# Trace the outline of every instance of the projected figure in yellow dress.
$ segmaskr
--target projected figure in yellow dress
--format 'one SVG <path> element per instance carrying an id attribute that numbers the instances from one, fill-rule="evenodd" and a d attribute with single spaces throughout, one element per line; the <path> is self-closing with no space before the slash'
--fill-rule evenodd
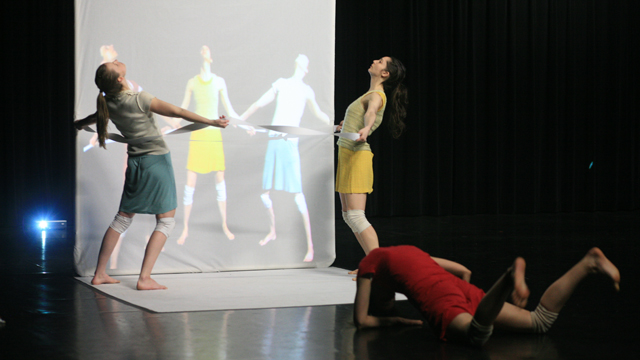
<path id="1" fill-rule="evenodd" d="M 224 175 L 225 167 L 225 160 L 221 133 L 217 128 L 209 127 L 191 133 L 187 167 L 187 182 L 185 186 L 183 199 L 184 211 L 184 227 L 181 235 L 177 241 L 178 244 L 184 244 L 188 234 L 188 224 L 191 213 L 196 183 L 198 174 L 205 174 L 216 172 L 215 179 L 216 197 L 219 211 L 221 216 L 222 229 L 228 239 L 233 240 L 236 236 L 228 230 L 226 215 L 226 187 Z M 212 61 L 210 50 L 207 46 L 202 46 L 201 51 L 203 62 L 200 73 L 188 81 L 183 101 L 181 107 L 187 109 L 193 96 L 195 100 L 195 113 L 205 117 L 218 118 L 218 103 L 220 99 L 229 116 L 239 118 L 230 103 L 225 80 L 211 72 L 211 65 Z"/>
<path id="2" fill-rule="evenodd" d="M 298 138 L 290 136 L 283 137 L 281 133 L 270 131 L 269 136 L 272 138 L 269 142 L 266 154 L 263 175 L 263 191 L 261 198 L 270 215 L 270 232 L 258 243 L 262 246 L 276 239 L 275 216 L 271 199 L 269 194 L 272 189 L 284 191 L 295 194 L 294 199 L 303 220 L 307 243 L 307 252 L 303 261 L 308 262 L 312 261 L 314 256 L 309 214 L 302 188 L 300 161 L 298 146 Z M 308 71 L 309 60 L 304 54 L 296 57 L 294 75 L 288 79 L 279 78 L 266 93 L 246 111 L 242 114 L 241 119 L 245 120 L 257 110 L 277 99 L 276 108 L 271 125 L 290 126 L 299 126 L 307 102 L 316 116 L 328 125 L 330 124 L 330 117 L 322 111 L 316 101 L 313 89 L 302 81 Z"/>

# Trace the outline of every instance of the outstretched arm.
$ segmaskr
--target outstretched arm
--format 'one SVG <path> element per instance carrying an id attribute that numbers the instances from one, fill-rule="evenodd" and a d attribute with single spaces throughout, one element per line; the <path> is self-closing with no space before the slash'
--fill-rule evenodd
<path id="1" fill-rule="evenodd" d="M 222 103 L 228 115 L 234 118 L 238 119 L 240 117 L 239 116 L 235 111 L 232 106 L 230 102 L 227 88 L 226 83 L 224 79 L 220 78 L 221 84 L 221 88 L 220 92 Z"/>
<path id="2" fill-rule="evenodd" d="M 187 83 L 183 100 L 180 107 L 184 109 L 188 109 L 193 89 L 193 79 L 190 79 Z M 161 118 L 166 122 L 170 124 L 174 129 L 180 128 L 180 119 L 178 118 L 166 117 Z"/>
<path id="3" fill-rule="evenodd" d="M 97 121 L 97 112 L 96 112 L 82 119 L 74 121 L 74 125 L 77 130 L 81 130 L 84 126 L 92 125 L 96 123 Z"/>
<path id="4" fill-rule="evenodd" d="M 389 326 L 401 324 L 406 325 L 421 325 L 423 321 L 417 320 L 413 320 L 400 317 L 377 317 L 368 314 L 371 292 L 371 285 L 372 281 L 371 277 L 361 277 L 363 276 L 357 278 L 357 286 L 356 295 L 354 303 L 354 323 L 358 329 L 369 328 L 374 327 Z"/>
<path id="5" fill-rule="evenodd" d="M 465 281 L 470 282 L 471 271 L 464 266 L 458 263 L 448 260 L 440 258 L 432 257 L 432 259 L 447 271 L 460 278 Z"/>
<path id="6" fill-rule="evenodd" d="M 165 116 L 175 118 L 180 118 L 192 122 L 205 124 L 222 128 L 225 128 L 228 124 L 228 120 L 223 118 L 217 119 L 208 119 L 187 110 L 161 100 L 154 98 L 151 102 L 150 110 L 155 113 Z"/>
<path id="7" fill-rule="evenodd" d="M 311 106 L 311 110 L 315 113 L 314 114 L 328 125 L 330 125 L 331 121 L 328 115 L 321 110 L 315 98 L 315 93 L 311 92 L 309 99 L 308 97 L 308 102 Z"/>
<path id="8" fill-rule="evenodd" d="M 359 142 L 365 142 L 375 122 L 377 112 L 381 107 L 383 103 L 382 98 L 379 94 L 375 93 L 371 93 L 363 99 L 363 104 L 366 110 L 364 117 L 364 122 L 365 126 L 358 132 L 361 136 L 356 140 Z"/>
<path id="9" fill-rule="evenodd" d="M 274 88 L 270 88 L 266 93 L 261 96 L 259 100 L 252 104 L 241 116 L 241 120 L 245 120 L 249 117 L 256 111 L 260 108 L 270 103 L 274 100 L 276 96 L 276 92 Z"/>

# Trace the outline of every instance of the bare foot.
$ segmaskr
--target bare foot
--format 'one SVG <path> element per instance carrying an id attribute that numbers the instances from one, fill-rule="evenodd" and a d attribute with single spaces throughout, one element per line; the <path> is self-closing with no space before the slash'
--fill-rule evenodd
<path id="1" fill-rule="evenodd" d="M 223 226 L 223 231 L 229 240 L 233 240 L 235 239 L 235 235 L 232 233 L 230 231 L 226 225 Z"/>
<path id="2" fill-rule="evenodd" d="M 105 274 L 95 274 L 91 282 L 92 285 L 111 284 L 116 284 L 121 282 L 111 277 L 105 273 Z"/>
<path id="3" fill-rule="evenodd" d="M 137 283 L 137 290 L 162 290 L 167 289 L 167 287 L 159 284 L 154 280 L 151 278 L 148 278 L 144 279 L 139 279 Z"/>
<path id="4" fill-rule="evenodd" d="M 185 243 L 186 239 L 188 236 L 188 229 L 189 228 L 185 227 L 182 233 L 177 241 L 177 244 L 182 245 Z"/>
<path id="5" fill-rule="evenodd" d="M 620 273 L 616 266 L 610 261 L 606 257 L 600 249 L 595 247 L 589 251 L 585 257 L 588 261 L 593 262 L 589 265 L 593 272 L 598 272 L 609 276 L 613 280 L 616 291 L 619 291 Z"/>
<path id="6" fill-rule="evenodd" d="M 313 250 L 309 250 L 306 255 L 303 261 L 304 262 L 309 262 L 313 261 L 314 254 Z"/>
<path id="7" fill-rule="evenodd" d="M 276 239 L 276 235 L 275 232 L 272 231 L 264 238 L 259 242 L 260 246 L 264 246 L 265 245 L 269 242 Z"/>
<path id="8" fill-rule="evenodd" d="M 525 281 L 525 272 L 526 264 L 524 258 L 518 257 L 514 262 L 511 273 L 514 284 L 514 290 L 512 294 L 512 299 L 515 305 L 521 308 L 525 307 L 527 303 L 528 297 L 530 293 Z"/>

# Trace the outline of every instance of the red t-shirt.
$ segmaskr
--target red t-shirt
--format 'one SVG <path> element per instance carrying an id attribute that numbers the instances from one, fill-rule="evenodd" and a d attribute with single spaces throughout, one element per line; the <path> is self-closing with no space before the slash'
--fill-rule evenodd
<path id="1" fill-rule="evenodd" d="M 444 340 L 447 326 L 458 315 L 462 313 L 474 314 L 485 292 L 480 289 L 453 275 L 440 266 L 426 253 L 416 247 L 406 246 L 378 248 L 371 251 L 360 263 L 358 271 L 358 277 L 369 274 L 373 275 L 372 280 L 377 285 L 405 295 L 422 313 L 436 333 L 440 332 L 440 338 Z"/>

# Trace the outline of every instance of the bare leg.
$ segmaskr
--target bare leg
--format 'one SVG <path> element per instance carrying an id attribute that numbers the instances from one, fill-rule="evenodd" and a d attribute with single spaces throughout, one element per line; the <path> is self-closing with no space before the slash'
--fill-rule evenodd
<path id="1" fill-rule="evenodd" d="M 301 214 L 305 230 L 306 239 L 307 243 L 307 252 L 303 260 L 305 262 L 310 262 L 313 260 L 314 254 L 310 222 L 310 218 L 308 210 L 306 207 L 306 200 L 304 200 L 304 196 L 302 194 L 302 200 L 298 201 L 304 201 L 304 211 L 301 211 Z"/>
<path id="2" fill-rule="evenodd" d="M 187 204 L 189 205 L 184 205 L 184 211 L 183 230 L 180 236 L 177 241 L 177 244 L 182 245 L 184 244 L 188 235 L 188 226 L 190 215 L 192 208 L 192 204 Z M 186 185 L 190 187 L 195 188 L 197 180 L 197 175 L 194 171 L 188 170 L 187 173 L 187 180 Z"/>
<path id="3" fill-rule="evenodd" d="M 619 290 L 620 275 L 618 270 L 613 263 L 608 260 L 600 249 L 596 248 L 592 248 L 583 258 L 566 273 L 552 284 L 545 292 L 539 303 L 549 311 L 555 313 L 559 313 L 562 308 L 573 293 L 578 284 L 588 275 L 594 273 L 601 273 L 606 275 L 612 279 L 615 288 Z M 507 329 L 518 331 L 533 331 L 531 312 L 521 309 L 506 303 L 495 322 L 496 326 Z"/>
<path id="4" fill-rule="evenodd" d="M 519 306 L 524 306 L 529 295 L 529 291 L 524 280 L 524 277 L 526 264 L 523 258 L 517 258 L 514 262 L 511 268 L 507 270 L 484 296 L 477 309 L 474 316 L 468 313 L 457 315 L 447 328 L 447 337 L 456 338 L 466 338 L 466 334 L 473 319 L 480 325 L 486 327 L 492 325 L 505 306 L 505 300 L 511 295 L 514 302 Z"/>
<path id="5" fill-rule="evenodd" d="M 267 209 L 269 214 L 270 220 L 270 229 L 269 233 L 258 243 L 262 246 L 266 245 L 269 242 L 276 239 L 275 215 L 272 203 Z M 269 191 L 267 191 L 261 196 L 266 197 L 264 196 L 268 197 L 269 195 Z"/>
<path id="6" fill-rule="evenodd" d="M 161 285 L 151 278 L 151 272 L 167 238 L 164 234 L 158 231 L 153 231 L 146 248 L 140 275 L 137 284 L 137 290 L 155 290 L 166 289 L 166 286 Z M 163 214 L 156 215 L 156 219 L 167 217 L 175 217 L 175 209 Z"/>
<path id="7" fill-rule="evenodd" d="M 106 268 L 110 257 L 118 241 L 120 234 L 112 228 L 110 226 L 105 233 L 102 242 L 99 254 L 96 270 L 93 278 L 91 282 L 93 285 L 108 284 L 119 283 L 119 281 L 110 277 L 110 276 L 106 274 Z M 123 216 L 132 218 L 135 215 L 122 212 L 118 213 Z"/>
<path id="8" fill-rule="evenodd" d="M 226 200 L 223 201 L 218 201 L 218 206 L 221 217 L 222 229 L 225 234 L 229 240 L 235 240 L 235 235 L 228 230 L 227 221 Z M 224 171 L 218 171 L 216 174 L 216 185 L 224 181 Z"/>
<path id="9" fill-rule="evenodd" d="M 542 296 L 540 302 L 547 310 L 557 313 L 560 311 L 574 291 L 578 284 L 588 275 L 594 273 L 601 273 L 607 275 L 613 280 L 615 289 L 619 290 L 620 275 L 618 270 L 613 263 L 610 262 L 599 248 L 594 247 L 587 253 L 583 259 L 575 265 L 566 273 L 549 287 Z"/>
<path id="10" fill-rule="evenodd" d="M 115 247 L 110 258 L 110 262 L 109 267 L 111 269 L 117 269 L 118 258 L 121 246 L 126 232 L 124 233 L 119 235 L 119 237 Z"/>

